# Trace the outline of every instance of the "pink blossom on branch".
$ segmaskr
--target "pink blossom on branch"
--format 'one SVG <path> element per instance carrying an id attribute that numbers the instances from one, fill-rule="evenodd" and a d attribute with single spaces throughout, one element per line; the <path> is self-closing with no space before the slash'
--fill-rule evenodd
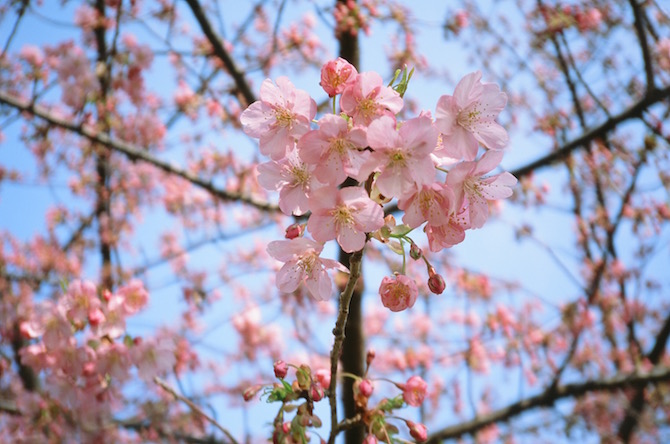
<path id="1" fill-rule="evenodd" d="M 475 160 L 478 149 L 478 143 L 489 149 L 502 149 L 507 144 L 508 138 L 507 132 L 495 120 L 507 103 L 507 97 L 495 83 L 481 83 L 481 72 L 477 71 L 463 77 L 456 86 L 453 96 L 444 95 L 439 98 L 436 109 L 435 124 L 442 134 L 444 156 L 458 159 Z"/>
<path id="2" fill-rule="evenodd" d="M 397 92 L 391 88 L 384 85 L 383 80 L 380 75 L 375 72 L 365 72 L 358 75 L 355 81 L 345 89 L 341 96 L 340 103 L 342 111 L 353 118 L 355 125 L 368 125 L 375 119 L 384 115 L 391 117 L 398 113 L 403 108 L 403 100 Z"/>
<path id="3" fill-rule="evenodd" d="M 377 178 L 376 185 L 382 194 L 386 197 L 406 197 L 415 191 L 416 187 L 433 183 L 436 171 L 430 156 L 437 144 L 437 132 L 429 115 L 421 115 L 405 122 L 396 131 L 396 120 L 392 117 L 383 116 L 369 125 L 367 135 L 368 143 L 374 150 L 368 163 L 363 168 L 366 172 L 375 170 L 381 173 Z"/>
<path id="4" fill-rule="evenodd" d="M 309 211 L 308 197 L 314 190 L 324 186 L 314 177 L 315 166 L 302 162 L 295 151 L 290 151 L 286 157 L 278 161 L 272 161 L 258 165 L 258 182 L 264 189 L 279 191 L 279 206 L 282 212 L 287 215 L 301 215 Z"/>
<path id="5" fill-rule="evenodd" d="M 360 250 L 364 247 L 366 240 L 366 234 L 381 228 L 384 224 L 384 216 L 382 208 L 369 197 L 365 189 L 358 187 L 346 187 L 339 190 L 327 187 L 318 190 L 310 196 L 310 206 L 312 213 L 307 224 L 308 230 L 317 241 L 326 242 L 335 238 L 345 252 L 352 252 Z"/>
<path id="6" fill-rule="evenodd" d="M 397 274 L 392 277 L 387 276 L 383 278 L 379 290 L 381 298 L 382 304 L 390 310 L 396 312 L 402 311 L 413 306 L 418 296 L 418 289 L 414 281 L 405 275 L 401 274 Z"/>
<path id="7" fill-rule="evenodd" d="M 319 120 L 319 129 L 308 132 L 298 142 L 298 152 L 303 161 L 314 166 L 315 176 L 322 182 L 332 185 L 340 185 L 348 176 L 363 182 L 366 178 L 361 172 L 361 167 L 369 157 L 370 153 L 364 150 L 367 145 L 366 133 L 363 127 L 349 128 L 348 121 L 339 116 L 329 114 Z"/>
<path id="8" fill-rule="evenodd" d="M 428 384 L 419 376 L 414 375 L 410 377 L 405 384 L 401 384 L 400 387 L 403 391 L 403 398 L 408 405 L 415 407 L 419 407 L 423 402 L 427 393 Z"/>
<path id="9" fill-rule="evenodd" d="M 499 151 L 487 151 L 477 162 L 463 162 L 452 167 L 447 175 L 446 184 L 453 190 L 455 198 L 455 208 L 467 208 L 470 222 L 472 228 L 479 228 L 483 226 L 489 214 L 488 201 L 506 198 L 512 195 L 511 187 L 515 185 L 517 180 L 510 172 L 504 172 L 493 176 L 481 177 L 496 168 L 502 160 L 503 153 Z"/>
<path id="10" fill-rule="evenodd" d="M 260 91 L 260 100 L 252 104 L 244 110 L 240 118 L 244 132 L 248 135 L 259 139 L 259 147 L 262 154 L 267 155 L 274 160 L 280 160 L 286 155 L 287 151 L 294 147 L 295 141 L 310 130 L 310 123 L 316 114 L 316 104 L 306 91 L 296 89 L 292 82 L 287 77 L 279 77 L 276 81 L 276 86 L 269 78 L 263 81 Z"/>
<path id="11" fill-rule="evenodd" d="M 320 84 L 326 93 L 331 97 L 342 93 L 346 87 L 355 81 L 358 73 L 355 67 L 343 58 L 340 57 L 335 60 L 330 61 L 325 63 L 321 69 L 321 79 Z"/>
<path id="12" fill-rule="evenodd" d="M 332 294 L 332 282 L 326 270 L 335 269 L 344 272 L 348 272 L 347 268 L 335 260 L 319 258 L 324 245 L 315 241 L 302 237 L 290 240 L 273 241 L 268 244 L 267 251 L 270 256 L 285 263 L 277 273 L 276 284 L 279 290 L 286 293 L 290 293 L 296 290 L 302 282 L 310 293 L 316 300 L 328 300 Z"/>

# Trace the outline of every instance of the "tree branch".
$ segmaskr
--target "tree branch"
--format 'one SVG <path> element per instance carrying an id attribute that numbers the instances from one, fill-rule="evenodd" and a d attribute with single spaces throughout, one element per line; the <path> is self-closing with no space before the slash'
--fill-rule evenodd
<path id="1" fill-rule="evenodd" d="M 592 392 L 611 391 L 631 387 L 643 387 L 650 384 L 670 381 L 670 368 L 664 367 L 657 367 L 648 372 L 617 375 L 608 379 L 587 381 L 583 383 L 567 384 L 551 388 L 538 395 L 527 398 L 503 408 L 462 423 L 442 429 L 429 437 L 427 444 L 435 444 L 447 439 L 454 439 L 467 434 L 472 434 L 492 424 L 508 420 L 536 407 L 548 407 L 553 405 L 559 400 L 565 398 L 577 398 Z"/>
<path id="2" fill-rule="evenodd" d="M 123 154 L 130 160 L 141 161 L 148 163 L 167 173 L 180 177 L 197 186 L 204 189 L 216 197 L 225 201 L 234 201 L 246 203 L 260 210 L 272 212 L 278 212 L 279 208 L 271 203 L 256 199 L 250 196 L 224 190 L 217 187 L 211 182 L 200 178 L 196 175 L 160 159 L 152 155 L 141 148 L 123 141 L 114 139 L 105 134 L 97 132 L 84 126 L 71 123 L 50 113 L 41 106 L 22 101 L 0 91 L 0 102 L 19 110 L 40 118 L 57 127 L 71 131 L 80 135 L 91 141 Z"/>
<path id="3" fill-rule="evenodd" d="M 232 77 L 235 82 L 236 86 L 240 93 L 244 98 L 247 103 L 242 105 L 244 108 L 257 100 L 243 74 L 238 69 L 234 62 L 224 47 L 221 41 L 216 34 L 208 20 L 200 4 L 197 0 L 186 0 L 200 26 L 201 29 L 212 46 L 214 53 L 223 63 L 226 69 Z"/>
<path id="4" fill-rule="evenodd" d="M 617 115 L 611 117 L 598 127 L 586 132 L 579 137 L 559 148 L 555 151 L 511 172 L 516 178 L 521 178 L 530 174 L 536 170 L 556 163 L 564 159 L 570 154 L 581 146 L 585 146 L 592 141 L 602 137 L 614 129 L 621 123 L 631 119 L 640 117 L 644 111 L 653 105 L 670 97 L 670 86 L 660 89 L 652 89 L 640 100 L 629 108 Z"/>
<path id="5" fill-rule="evenodd" d="M 622 442 L 628 443 L 638 422 L 638 418 L 644 408 L 644 387 L 640 387 L 631 401 L 628 411 L 619 428 L 618 435 Z M 656 341 L 652 349 L 646 357 L 652 364 L 657 365 L 664 352 L 670 333 L 670 316 L 668 316 L 660 331 L 657 336 Z"/>
<path id="6" fill-rule="evenodd" d="M 338 365 L 345 336 L 345 331 L 349 310 L 349 305 L 353 296 L 357 281 L 360 276 L 363 249 L 351 254 L 349 265 L 350 273 L 348 281 L 344 291 L 340 294 L 339 305 L 339 312 L 333 332 L 334 340 L 330 358 L 331 368 L 331 376 L 329 388 L 329 398 L 331 414 L 331 431 L 328 443 L 333 444 L 339 431 L 337 416 L 337 377 Z"/>

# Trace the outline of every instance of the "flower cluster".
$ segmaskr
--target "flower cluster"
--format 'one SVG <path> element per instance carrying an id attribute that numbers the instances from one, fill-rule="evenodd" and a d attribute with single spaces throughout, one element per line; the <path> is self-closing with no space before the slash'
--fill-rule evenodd
<path id="1" fill-rule="evenodd" d="M 149 296 L 140 280 L 134 280 L 114 292 L 100 291 L 92 282 L 76 280 L 69 284 L 67 291 L 55 301 L 46 300 L 32 308 L 19 327 L 20 334 L 31 343 L 20 350 L 21 362 L 44 376 L 43 402 L 35 406 L 21 406 L 27 408 L 24 414 L 38 416 L 48 411 L 54 412 L 62 409 L 74 421 L 80 421 L 93 436 L 108 423 L 119 408 L 120 390 L 123 383 L 135 378 L 135 374 L 146 382 L 173 369 L 177 362 L 175 341 L 167 336 L 159 338 L 133 338 L 126 334 L 126 319 L 145 307 Z"/>
<path id="2" fill-rule="evenodd" d="M 289 240 L 272 242 L 268 249 L 270 255 L 284 264 L 277 277 L 277 286 L 284 292 L 295 291 L 302 282 L 316 299 L 323 300 L 331 296 L 331 282 L 326 269 L 344 269 L 334 261 L 319 258 L 324 243 L 335 239 L 345 253 L 361 250 L 371 236 L 383 242 L 414 242 L 407 236 L 410 231 L 423 225 L 432 253 L 462 242 L 466 230 L 483 226 L 489 214 L 489 201 L 511 196 L 516 179 L 506 172 L 484 177 L 500 165 L 508 138 L 506 131 L 495 120 L 506 104 L 508 97 L 494 84 L 481 82 L 481 72 L 468 73 L 457 85 L 453 95 L 443 95 L 438 100 L 434 119 L 429 111 L 401 122 L 396 116 L 403 108 L 403 96 L 412 73 L 405 70 L 397 84 L 398 76 L 387 86 L 376 72 L 358 73 L 355 67 L 341 58 L 326 63 L 322 68 L 320 85 L 333 101 L 333 113 L 319 118 L 317 129 L 312 127 L 317 105 L 307 92 L 297 89 L 286 76 L 278 78 L 275 84 L 267 78 L 261 86 L 260 100 L 250 105 L 241 115 L 243 130 L 259 140 L 260 151 L 272 159 L 258 167 L 258 181 L 265 189 L 279 191 L 279 207 L 285 214 L 298 216 L 310 213 L 306 228 L 314 240 L 301 238 L 305 228 L 291 230 Z M 416 286 L 401 274 L 393 280 L 386 278 L 381 289 L 383 304 L 396 311 L 411 307 L 416 299 Z M 403 213 L 401 226 L 395 228 L 395 221 L 384 217 L 383 205 L 394 198 Z M 431 275 L 431 290 L 441 294 L 445 284 L 424 257 Z M 339 95 L 340 113 L 335 112 Z"/>

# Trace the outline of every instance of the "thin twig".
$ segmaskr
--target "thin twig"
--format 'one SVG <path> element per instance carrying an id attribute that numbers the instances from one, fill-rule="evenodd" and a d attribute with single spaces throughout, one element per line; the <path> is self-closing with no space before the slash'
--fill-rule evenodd
<path id="1" fill-rule="evenodd" d="M 235 444 L 239 444 L 235 438 L 230 434 L 230 432 L 221 425 L 214 419 L 206 413 L 199 407 L 190 400 L 183 396 L 178 393 L 164 381 L 158 377 L 154 377 L 154 382 L 160 386 L 163 389 L 172 395 L 176 399 L 181 401 L 188 405 L 194 412 L 200 415 L 221 431 L 231 442 Z"/>

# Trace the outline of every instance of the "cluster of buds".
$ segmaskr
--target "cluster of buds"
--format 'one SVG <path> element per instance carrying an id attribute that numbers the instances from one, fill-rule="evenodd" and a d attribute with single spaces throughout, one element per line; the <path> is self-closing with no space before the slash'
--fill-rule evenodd
<path id="1" fill-rule="evenodd" d="M 313 375 L 310 367 L 306 365 L 295 366 L 280 360 L 275 362 L 273 368 L 275 376 L 279 381 L 266 386 L 256 385 L 245 390 L 244 395 L 245 401 L 251 401 L 261 389 L 268 402 L 280 402 L 281 406 L 273 422 L 273 428 L 272 440 L 273 444 L 301 444 L 309 442 L 308 432 L 309 428 L 320 428 L 322 424 L 321 420 L 314 412 L 314 403 L 322 400 L 325 396 L 325 388 L 330 383 L 330 378 L 320 371 Z M 295 379 L 290 382 L 286 380 L 291 366 L 295 371 Z M 285 419 L 285 413 L 296 412 L 291 420 Z"/>
<path id="2" fill-rule="evenodd" d="M 369 352 L 365 374 L 361 377 L 353 375 L 345 375 L 355 379 L 353 386 L 356 408 L 366 428 L 367 434 L 364 443 L 371 444 L 382 442 L 390 443 L 395 442 L 394 438 L 400 431 L 397 426 L 389 422 L 389 418 L 400 419 L 405 423 L 410 434 L 418 443 L 427 440 L 427 430 L 425 425 L 396 417 L 393 412 L 406 406 L 419 407 L 423 402 L 427 394 L 428 384 L 419 376 L 412 376 L 404 383 L 392 382 L 402 393 L 392 398 L 384 398 L 372 407 L 368 405 L 374 391 L 374 382 L 367 377 L 370 364 L 374 358 L 374 353 Z"/>

